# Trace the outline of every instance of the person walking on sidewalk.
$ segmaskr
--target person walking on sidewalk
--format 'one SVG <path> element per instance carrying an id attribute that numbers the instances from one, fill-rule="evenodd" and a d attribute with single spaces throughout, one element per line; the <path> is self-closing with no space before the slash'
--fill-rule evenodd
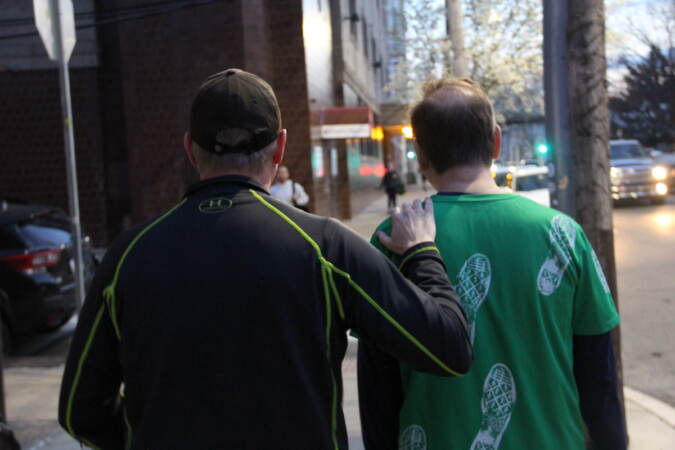
<path id="1" fill-rule="evenodd" d="M 290 174 L 288 168 L 284 165 L 280 165 L 278 169 L 275 183 L 271 186 L 270 191 L 271 195 L 288 204 L 290 204 L 304 211 L 308 211 L 308 206 L 309 198 L 301 184 L 296 182 L 290 178 Z"/>
<path id="2" fill-rule="evenodd" d="M 593 449 L 620 450 L 626 448 L 626 434 L 610 332 L 620 321 L 600 264 L 580 225 L 566 215 L 498 188 L 490 173 L 491 161 L 499 156 L 501 137 L 490 101 L 478 85 L 467 79 L 442 79 L 426 84 L 423 99 L 413 108 L 411 115 L 420 167 L 438 193 L 432 197 L 438 229 L 436 242 L 467 314 L 476 357 L 471 373 L 460 379 L 443 379 L 421 372 L 381 351 L 378 344 L 365 337 L 360 340 L 358 361 L 362 427 L 367 449 L 398 449 L 585 450 L 584 423 L 587 427 Z M 379 235 L 386 234 L 393 223 L 387 219 L 378 229 L 372 242 L 396 264 L 402 259 L 380 243 Z"/>
<path id="3" fill-rule="evenodd" d="M 388 209 L 390 213 L 395 210 L 397 206 L 397 195 L 401 193 L 403 186 L 404 186 L 398 173 L 395 169 L 388 168 L 384 176 L 381 181 L 380 188 L 384 187 L 385 191 L 387 195 L 388 205 Z"/>
<path id="4" fill-rule="evenodd" d="M 435 229 L 430 200 L 424 209 L 419 203 L 397 215 L 387 245 L 403 257 L 400 273 L 379 251 L 335 220 L 308 214 L 270 196 L 268 190 L 284 154 L 286 138 L 277 101 L 271 87 L 258 76 L 236 69 L 229 69 L 206 78 L 192 104 L 189 129 L 184 138 L 185 152 L 202 180 L 189 187 L 183 199 L 164 214 L 124 233 L 113 242 L 96 274 L 82 309 L 65 367 L 59 406 L 59 422 L 74 438 L 91 447 L 105 449 L 347 449 L 348 443 L 341 403 L 342 392 L 341 363 L 347 347 L 346 331 L 351 329 L 418 370 L 445 377 L 466 373 L 473 357 L 466 320 L 434 243 Z"/>

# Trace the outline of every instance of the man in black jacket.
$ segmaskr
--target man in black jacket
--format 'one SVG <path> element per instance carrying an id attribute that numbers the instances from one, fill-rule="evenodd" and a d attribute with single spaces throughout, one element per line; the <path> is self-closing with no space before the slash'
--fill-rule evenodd
<path id="1" fill-rule="evenodd" d="M 340 367 L 347 346 L 346 331 L 350 329 L 421 371 L 448 377 L 467 372 L 472 356 L 466 320 L 434 243 L 435 229 L 430 204 L 408 206 L 395 216 L 393 233 L 384 239 L 389 248 L 402 254 L 401 271 L 362 239 L 334 220 L 310 215 L 269 197 L 268 190 L 284 152 L 286 137 L 275 96 L 269 85 L 253 74 L 230 68 L 206 79 L 192 104 L 190 130 L 183 139 L 186 153 L 202 179 L 188 189 L 185 197 L 165 214 L 121 235 L 110 248 L 89 290 L 66 364 L 60 400 L 60 423 L 72 436 L 90 447 L 106 449 L 347 449 L 348 443 L 341 406 L 342 388 Z"/>

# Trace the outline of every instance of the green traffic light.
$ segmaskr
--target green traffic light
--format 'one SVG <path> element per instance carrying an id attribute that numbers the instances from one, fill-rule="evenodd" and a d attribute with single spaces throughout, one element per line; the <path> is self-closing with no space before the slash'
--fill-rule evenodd
<path id="1" fill-rule="evenodd" d="M 537 147 L 537 149 L 538 153 L 543 154 L 547 154 L 549 149 L 547 144 L 539 144 Z"/>
<path id="2" fill-rule="evenodd" d="M 415 152 L 411 151 L 407 152 L 407 155 L 406 155 L 408 159 L 412 159 L 416 156 Z"/>

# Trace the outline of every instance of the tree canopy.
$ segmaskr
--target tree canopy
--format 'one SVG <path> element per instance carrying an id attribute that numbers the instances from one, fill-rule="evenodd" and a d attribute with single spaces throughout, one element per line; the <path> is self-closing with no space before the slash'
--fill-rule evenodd
<path id="1" fill-rule="evenodd" d="M 645 145 L 673 148 L 675 134 L 675 49 L 664 51 L 655 45 L 651 45 L 649 54 L 645 58 L 633 60 L 623 59 L 627 72 L 624 78 L 625 89 L 618 95 L 610 98 L 610 108 L 612 112 L 612 129 L 613 135 L 637 139 Z"/>
<path id="2" fill-rule="evenodd" d="M 466 54 L 471 78 L 479 83 L 493 101 L 500 120 L 505 121 L 543 115 L 542 9 L 540 0 L 463 0 Z M 429 78 L 438 77 L 452 73 L 452 47 L 449 41 L 446 25 L 445 1 L 435 0 L 410 0 L 402 13 L 407 29 L 405 35 L 392 37 L 401 41 L 401 48 L 405 48 L 405 56 L 399 60 L 396 75 L 389 85 L 390 92 L 395 92 L 402 104 L 413 99 L 420 85 Z"/>

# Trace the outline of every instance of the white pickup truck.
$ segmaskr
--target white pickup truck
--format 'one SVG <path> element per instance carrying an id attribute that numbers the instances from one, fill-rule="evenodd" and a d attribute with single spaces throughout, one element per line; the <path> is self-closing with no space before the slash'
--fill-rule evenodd
<path id="1" fill-rule="evenodd" d="M 670 176 L 670 171 L 668 167 L 658 163 L 642 145 L 636 140 L 611 140 L 610 145 L 610 159 L 611 165 L 610 174 L 612 185 L 612 196 L 614 200 L 646 198 L 654 204 L 663 204 L 669 192 Z"/>

